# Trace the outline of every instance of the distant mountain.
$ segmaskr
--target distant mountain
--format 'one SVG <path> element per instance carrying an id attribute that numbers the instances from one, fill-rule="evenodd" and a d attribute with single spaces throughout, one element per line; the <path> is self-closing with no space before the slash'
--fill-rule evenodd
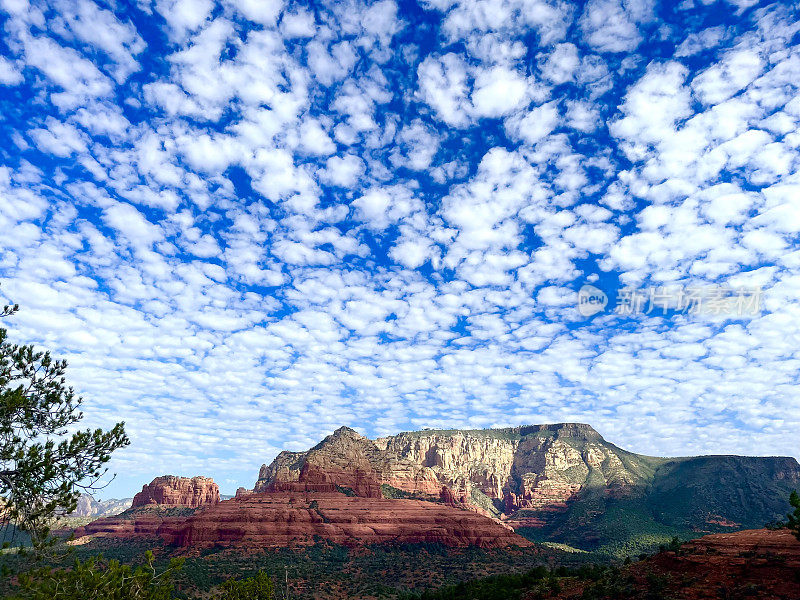
<path id="1" fill-rule="evenodd" d="M 119 514 L 131 507 L 133 498 L 115 499 L 111 499 L 104 501 L 98 501 L 88 494 L 83 494 L 78 500 L 77 508 L 67 516 L 72 517 L 100 517 L 111 516 Z"/>
<path id="2" fill-rule="evenodd" d="M 428 430 L 404 433 L 372 441 L 345 426 L 307 452 L 281 452 L 270 465 L 263 465 L 253 491 L 336 491 L 360 497 L 406 497 L 459 503 L 504 522 L 531 540 L 563 543 L 585 550 L 600 549 L 617 554 L 631 554 L 654 547 L 676 535 L 689 538 L 705 533 L 758 527 L 787 513 L 789 492 L 800 485 L 800 466 L 794 458 L 779 457 L 708 456 L 681 458 L 659 458 L 634 454 L 609 443 L 589 425 L 573 423 L 482 430 Z"/>

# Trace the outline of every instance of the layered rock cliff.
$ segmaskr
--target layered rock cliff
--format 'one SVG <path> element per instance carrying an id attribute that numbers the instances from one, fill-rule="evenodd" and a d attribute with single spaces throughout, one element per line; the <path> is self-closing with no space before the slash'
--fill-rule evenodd
<path id="1" fill-rule="evenodd" d="M 471 511 L 441 504 L 415 500 L 399 500 L 351 496 L 336 492 L 292 492 L 252 494 L 197 511 L 182 524 L 169 523 L 158 531 L 166 542 L 174 545 L 197 547 L 226 546 L 259 548 L 312 545 L 321 539 L 337 544 L 352 546 L 374 544 L 440 543 L 449 546 L 475 546 L 489 548 L 532 545 L 528 541 L 514 533 L 512 529 Z"/>
<path id="2" fill-rule="evenodd" d="M 361 497 L 383 498 L 381 485 L 389 485 L 409 493 L 439 495 L 442 485 L 431 470 L 413 461 L 381 448 L 374 442 L 347 427 L 342 427 L 307 452 L 281 452 L 270 465 L 262 465 L 257 482 L 254 487 L 254 492 L 275 491 L 345 491 Z"/>
<path id="3" fill-rule="evenodd" d="M 169 545 L 198 548 L 215 547 L 258 548 L 314 545 L 320 541 L 349 546 L 381 544 L 437 543 L 454 547 L 478 546 L 483 548 L 522 547 L 532 546 L 529 541 L 515 533 L 512 528 L 459 506 L 415 500 L 349 496 L 340 492 L 314 491 L 284 491 L 246 494 L 240 497 L 194 509 L 152 505 L 132 509 L 114 517 L 102 518 L 77 529 L 74 534 L 78 540 L 99 537 L 123 538 L 159 538 Z"/>
<path id="4" fill-rule="evenodd" d="M 641 534 L 642 538 L 756 526 L 783 515 L 790 490 L 800 484 L 800 466 L 794 458 L 714 456 L 666 459 L 633 454 L 608 442 L 588 424 L 564 423 L 484 430 L 429 430 L 404 433 L 372 441 L 348 428 L 341 428 L 307 452 L 283 452 L 269 465 L 262 465 L 254 490 L 339 491 L 362 497 L 418 498 L 468 508 L 506 522 L 535 539 L 561 541 L 587 548 L 620 543 Z"/>
<path id="5" fill-rule="evenodd" d="M 221 502 L 218 485 L 212 479 L 204 477 L 194 477 L 190 478 L 171 476 L 167 475 L 155 478 L 151 483 L 143 486 L 142 491 L 134 496 L 132 503 L 133 508 L 151 505 L 161 505 L 195 507 Z"/>
<path id="6" fill-rule="evenodd" d="M 659 460 L 630 454 L 610 444 L 588 425 L 566 423 L 490 430 L 409 432 L 372 441 L 348 428 L 341 428 L 307 452 L 283 452 L 269 465 L 262 465 L 255 491 L 290 489 L 334 489 L 338 486 L 352 489 L 357 496 L 380 497 L 381 486 L 414 495 L 439 497 L 445 487 L 449 497 L 497 515 L 510 515 L 522 508 L 541 510 L 561 510 L 589 483 L 603 486 L 609 495 L 627 495 L 650 479 Z"/>

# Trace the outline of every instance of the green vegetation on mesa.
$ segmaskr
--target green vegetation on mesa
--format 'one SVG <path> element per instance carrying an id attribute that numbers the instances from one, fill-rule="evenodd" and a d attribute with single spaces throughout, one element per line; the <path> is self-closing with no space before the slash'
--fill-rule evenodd
<path id="1" fill-rule="evenodd" d="M 517 529 L 518 533 L 536 542 L 550 542 L 618 557 L 633 556 L 653 550 L 676 536 L 686 539 L 709 533 L 761 527 L 764 523 L 782 518 L 788 509 L 786 499 L 796 484 L 800 468 L 794 458 L 785 457 L 707 456 L 672 458 L 651 457 L 626 451 L 608 442 L 590 426 L 578 422 L 497 429 L 471 430 L 426 430 L 401 434 L 417 437 L 462 435 L 520 442 L 533 438 L 555 438 L 582 453 L 592 444 L 603 446 L 619 459 L 619 463 L 606 462 L 590 470 L 587 478 L 584 471 L 572 473 L 568 468 L 560 475 L 566 483 L 580 484 L 583 488 L 562 514 L 523 509 L 514 516 L 540 519 L 546 524 L 542 527 Z M 490 498 L 473 488 L 473 502 L 498 517 L 503 510 L 501 501 Z M 629 481 L 625 494 L 609 494 L 606 480 Z"/>
<path id="2" fill-rule="evenodd" d="M 514 427 L 481 429 L 433 429 L 429 428 L 416 431 L 402 432 L 395 437 L 405 436 L 410 437 L 453 436 L 460 435 L 472 437 L 518 441 L 528 437 L 553 438 L 566 434 L 565 438 L 577 434 L 587 439 L 603 439 L 591 426 L 581 423 L 559 423 L 547 425 L 526 425 Z"/>
<path id="3" fill-rule="evenodd" d="M 605 553 L 616 557 L 635 556 L 642 552 L 649 552 L 676 536 L 687 539 L 710 533 L 762 527 L 764 523 L 779 519 L 785 515 L 788 507 L 786 500 L 796 482 L 779 477 L 781 470 L 789 471 L 797 468 L 794 459 L 732 456 L 707 456 L 662 460 L 660 464 L 651 463 L 651 476 L 647 472 L 647 457 L 632 456 L 631 464 L 639 463 L 637 471 L 643 475 L 643 482 L 629 497 L 609 497 L 601 483 L 594 484 L 590 474 L 588 484 L 562 514 L 548 514 L 546 526 L 539 528 L 522 528 L 517 531 L 532 541 L 562 543 L 580 549 Z M 536 516 L 536 511 L 521 511 L 521 515 Z"/>

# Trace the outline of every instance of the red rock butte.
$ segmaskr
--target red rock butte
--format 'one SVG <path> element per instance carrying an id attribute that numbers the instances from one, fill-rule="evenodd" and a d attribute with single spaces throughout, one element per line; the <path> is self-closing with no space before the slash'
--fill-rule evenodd
<path id="1" fill-rule="evenodd" d="M 427 501 L 348 496 L 337 492 L 284 493 L 274 492 L 253 495 L 223 502 L 196 512 L 181 525 L 161 532 L 166 542 L 180 546 L 204 547 L 217 546 L 248 546 L 257 547 L 310 545 L 321 539 L 337 544 L 352 546 L 379 543 L 439 543 L 450 546 L 475 546 L 487 548 L 515 546 L 526 547 L 532 544 L 514 533 L 512 529 L 472 511 Z"/>
<path id="2" fill-rule="evenodd" d="M 143 486 L 142 490 L 133 497 L 132 508 L 150 505 L 159 505 L 197 507 L 220 502 L 219 486 L 212 479 L 205 477 L 194 477 L 190 478 L 165 475 L 154 479 L 151 483 Z"/>
<path id="3" fill-rule="evenodd" d="M 156 508 L 97 520 L 76 531 L 76 537 L 90 536 L 130 538 L 143 537 L 161 537 L 167 544 L 185 547 L 226 547 L 257 548 L 313 545 L 321 540 L 348 546 L 375 544 L 437 543 L 455 547 L 475 546 L 484 548 L 529 547 L 531 543 L 517 534 L 509 527 L 466 508 L 420 500 L 371 498 L 351 496 L 336 492 L 257 492 L 199 508 L 191 516 L 176 517 Z"/>

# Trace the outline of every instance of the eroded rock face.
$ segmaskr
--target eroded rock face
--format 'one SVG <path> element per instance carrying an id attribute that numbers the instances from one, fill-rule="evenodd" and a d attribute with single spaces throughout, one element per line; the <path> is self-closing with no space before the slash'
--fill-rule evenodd
<path id="1" fill-rule="evenodd" d="M 167 544 L 186 547 L 222 547 L 253 548 L 313 545 L 323 539 L 331 543 L 353 546 L 381 543 L 438 543 L 455 547 L 477 546 L 485 548 L 528 547 L 531 543 L 513 532 L 511 528 L 470 510 L 454 506 L 417 500 L 365 498 L 334 492 L 272 492 L 246 495 L 194 510 L 191 515 L 179 516 L 162 506 L 131 510 L 120 516 L 101 519 L 76 530 L 76 537 L 161 538 Z"/>
<path id="2" fill-rule="evenodd" d="M 219 503 L 220 497 L 218 485 L 210 478 L 200 476 L 191 478 L 172 476 L 163 476 L 156 478 L 149 484 L 143 486 L 142 491 L 134 496 L 132 504 L 133 508 L 151 505 L 161 505 L 195 507 Z"/>
<path id="3" fill-rule="evenodd" d="M 315 491 L 326 492 L 347 487 L 360 497 L 381 498 L 381 486 L 387 486 L 413 496 L 464 503 L 486 514 L 511 515 L 520 510 L 562 511 L 581 490 L 591 474 L 595 482 L 605 486 L 609 495 L 625 495 L 646 479 L 649 473 L 630 471 L 618 455 L 619 449 L 608 443 L 589 425 L 568 423 L 492 430 L 411 432 L 372 441 L 349 428 L 341 428 L 306 453 L 283 452 L 269 465 L 262 466 L 254 491 Z"/>
<path id="4" fill-rule="evenodd" d="M 325 492 L 342 491 L 366 498 L 382 498 L 381 485 L 389 485 L 405 492 L 438 496 L 441 486 L 434 472 L 421 465 L 380 448 L 371 440 L 346 427 L 342 427 L 309 451 L 302 453 L 282 451 L 270 465 L 262 465 L 257 482 L 254 487 L 254 492 L 277 491 L 312 491 Z"/>
<path id="5" fill-rule="evenodd" d="M 419 500 L 398 500 L 351 496 L 333 492 L 290 493 L 274 492 L 253 495 L 224 502 L 198 511 L 181 525 L 171 524 L 159 531 L 166 542 L 174 545 L 197 547 L 219 546 L 256 547 L 311 545 L 321 538 L 336 544 L 359 545 L 378 543 L 440 543 L 450 546 L 477 546 L 487 548 L 531 545 L 514 531 L 472 511 Z"/>
<path id="6" fill-rule="evenodd" d="M 800 569 L 800 542 L 787 530 L 772 531 L 761 529 L 710 535 L 684 544 L 679 552 L 662 552 L 645 561 L 637 562 L 625 568 L 624 575 L 637 583 L 631 597 L 646 597 L 653 592 L 650 583 L 655 575 L 667 583 L 661 597 L 678 598 L 685 600 L 706 600 L 710 598 L 745 598 L 759 600 L 791 599 L 800 598 L 800 578 L 796 577 Z"/>
<path id="7" fill-rule="evenodd" d="M 343 492 L 362 497 L 379 498 L 378 490 L 387 498 L 415 498 L 466 508 L 519 529 L 541 528 L 549 539 L 589 548 L 604 539 L 603 527 L 588 535 L 580 503 L 586 498 L 598 515 L 610 509 L 626 511 L 638 503 L 649 507 L 655 516 L 646 526 L 654 529 L 668 525 L 708 532 L 730 527 L 748 528 L 781 517 L 788 492 L 800 483 L 800 466 L 794 458 L 718 456 L 666 459 L 630 453 L 608 442 L 587 424 L 564 423 L 488 430 L 429 430 L 403 433 L 373 441 L 347 428 L 341 428 L 306 453 L 281 453 L 271 465 L 263 465 L 255 490 Z"/>

